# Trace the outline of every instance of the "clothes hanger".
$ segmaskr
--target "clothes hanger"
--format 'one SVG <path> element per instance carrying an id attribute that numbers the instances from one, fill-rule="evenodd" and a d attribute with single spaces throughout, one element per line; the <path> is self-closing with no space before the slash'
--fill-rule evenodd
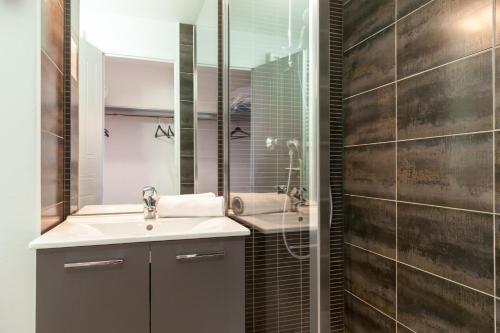
<path id="1" fill-rule="evenodd" d="M 160 120 L 158 117 L 158 125 L 155 134 L 155 138 L 165 137 L 170 138 L 170 137 L 169 133 L 166 132 L 161 125 Z"/>
<path id="2" fill-rule="evenodd" d="M 241 127 L 237 126 L 231 133 L 231 139 L 239 139 L 246 138 L 250 137 L 250 133 L 247 132 L 241 129 Z"/>
<path id="3" fill-rule="evenodd" d="M 171 126 L 169 123 L 167 131 L 167 137 L 170 138 L 175 136 L 173 130 L 172 131 Z"/>

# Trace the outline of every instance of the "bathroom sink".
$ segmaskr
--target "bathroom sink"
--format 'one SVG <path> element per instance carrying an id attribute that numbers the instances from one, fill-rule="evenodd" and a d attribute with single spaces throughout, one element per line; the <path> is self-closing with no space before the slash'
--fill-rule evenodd
<path id="1" fill-rule="evenodd" d="M 83 216 L 71 216 L 63 223 L 31 242 L 29 247 L 36 249 L 99 245 L 157 241 L 239 236 L 249 235 L 249 230 L 240 224 L 226 217 L 169 218 L 165 218 L 153 220 L 145 220 L 142 214 L 129 214 L 127 215 Z"/>

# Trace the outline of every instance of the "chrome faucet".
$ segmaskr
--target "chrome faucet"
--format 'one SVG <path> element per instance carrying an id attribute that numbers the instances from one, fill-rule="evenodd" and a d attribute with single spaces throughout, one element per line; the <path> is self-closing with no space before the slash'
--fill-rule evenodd
<path id="1" fill-rule="evenodd" d="M 147 186 L 143 188 L 144 215 L 144 219 L 155 219 L 156 217 L 156 210 L 157 206 L 158 198 L 157 192 L 155 188 L 151 186 Z"/>

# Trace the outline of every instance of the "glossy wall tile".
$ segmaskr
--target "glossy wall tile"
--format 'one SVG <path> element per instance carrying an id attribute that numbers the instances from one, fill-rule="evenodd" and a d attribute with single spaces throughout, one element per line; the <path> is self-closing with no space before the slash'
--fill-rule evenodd
<path id="1" fill-rule="evenodd" d="M 406 15 L 424 5 L 434 0 L 396 0 L 397 4 L 398 19 Z"/>
<path id="2" fill-rule="evenodd" d="M 360 298 L 368 301 L 377 308 L 395 318 L 396 302 L 396 265 L 395 261 L 391 260 L 352 246 L 347 245 L 345 251 L 346 289 Z"/>
<path id="3" fill-rule="evenodd" d="M 346 52 L 344 58 L 344 96 L 350 96 L 375 88 L 393 81 L 395 73 L 395 60 L 394 47 L 395 43 L 394 34 L 394 27 L 390 27 Z"/>
<path id="4" fill-rule="evenodd" d="M 389 141 L 395 140 L 395 123 L 396 119 L 395 93 L 396 89 L 394 84 L 393 84 L 360 95 L 349 99 L 345 101 L 344 112 L 345 117 L 344 122 L 344 143 L 347 145 L 353 145 Z"/>
<path id="5" fill-rule="evenodd" d="M 491 212 L 493 207 L 493 142 L 491 133 L 480 133 L 482 134 L 464 135 L 403 142 L 398 142 L 398 199 L 404 201 L 481 211 Z"/>
<path id="6" fill-rule="evenodd" d="M 399 82 L 397 87 L 398 95 L 398 139 L 407 139 L 492 130 L 492 124 L 492 69 L 492 55 L 490 51 L 482 54 L 421 74 Z"/>
<path id="7" fill-rule="evenodd" d="M 377 1 L 369 0 L 351 0 L 346 5 L 344 11 L 344 49 L 348 49 L 373 34 L 386 27 L 390 24 L 395 21 L 394 13 L 395 4 L 395 0 L 381 0 Z"/>
<path id="8" fill-rule="evenodd" d="M 346 332 L 352 333 L 365 332 L 393 333 L 396 329 L 396 325 L 395 321 L 356 298 L 348 293 L 346 293 L 346 315 L 345 319 L 346 325 Z"/>
<path id="9" fill-rule="evenodd" d="M 346 195 L 344 199 L 345 223 L 345 241 L 349 243 L 394 259 L 396 258 L 396 203 L 391 201 L 366 198 Z"/>
<path id="10" fill-rule="evenodd" d="M 402 203 L 398 203 L 398 260 L 410 265 L 491 294 L 494 294 L 494 260 L 492 251 L 493 245 L 492 229 L 493 225 L 493 216 L 488 214 Z"/>
<path id="11" fill-rule="evenodd" d="M 406 326 L 417 332 L 494 332 L 494 301 L 492 297 L 486 295 L 421 271 L 398 264 L 398 320 Z"/>
<path id="12" fill-rule="evenodd" d="M 494 129 L 500 129 L 500 80 L 499 49 L 494 49 L 496 32 L 493 23 L 495 2 L 487 0 L 396 0 L 395 8 L 396 24 L 381 13 L 386 1 L 371 3 L 372 9 L 358 7 L 357 15 L 346 18 L 358 23 L 355 28 L 347 26 L 345 40 L 358 44 L 344 50 L 344 105 L 345 129 L 344 207 L 346 258 L 346 324 L 353 332 L 396 332 L 395 326 L 381 324 L 382 317 L 390 319 L 400 332 L 494 332 L 494 298 L 500 294 L 494 283 L 500 278 L 500 268 L 496 268 L 500 255 L 500 226 L 496 213 L 500 212 L 500 136 Z M 396 281 L 397 306 L 394 313 L 380 287 L 382 281 Z M 345 5 L 346 13 L 361 4 L 348 1 Z M 385 261 L 395 264 L 394 272 L 384 269 Z M 382 21 L 387 26 L 379 28 Z M 391 71 L 391 64 L 398 69 Z"/>
<path id="13" fill-rule="evenodd" d="M 486 49 L 491 46 L 492 30 L 492 0 L 439 0 L 432 2 L 398 22 L 397 37 L 398 77 L 402 78 L 452 61 Z"/>
<path id="14" fill-rule="evenodd" d="M 395 173 L 396 168 L 395 161 L 395 144 L 391 143 L 373 145 L 353 147 L 346 148 L 345 153 L 345 181 L 344 185 L 346 193 L 351 194 L 389 199 L 395 199 L 396 178 Z"/>

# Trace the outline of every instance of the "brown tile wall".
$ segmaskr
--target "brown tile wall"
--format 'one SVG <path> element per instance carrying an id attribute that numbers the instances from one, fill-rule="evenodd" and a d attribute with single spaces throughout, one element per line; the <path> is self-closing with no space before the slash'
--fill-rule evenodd
<path id="1" fill-rule="evenodd" d="M 494 332 L 497 324 L 495 297 L 499 296 L 497 278 L 497 257 L 500 253 L 500 229 L 496 221 L 500 157 L 498 83 L 500 62 L 497 47 L 500 42 L 493 0 L 349 0 L 344 2 L 344 63 L 345 169 L 345 302 L 346 328 L 348 332 L 488 332 Z"/>
<path id="2" fill-rule="evenodd" d="M 42 29 L 41 34 L 42 38 L 41 59 L 41 190 L 42 224 L 41 229 L 43 233 L 61 222 L 64 218 L 64 9 L 64 0 L 42 0 Z"/>
<path id="3" fill-rule="evenodd" d="M 74 122 L 78 117 L 78 86 L 77 79 L 71 77 L 71 0 L 42 0 L 42 9 L 41 50 L 41 208 L 41 227 L 42 233 L 47 231 L 63 221 L 72 210 L 71 201 L 77 198 L 76 188 L 71 186 L 77 175 L 75 169 L 78 163 L 72 157 L 71 141 L 72 142 L 71 129 L 77 127 Z"/>
<path id="4" fill-rule="evenodd" d="M 180 52 L 179 56 L 180 62 L 180 77 L 179 81 L 180 87 L 180 99 L 181 107 L 180 111 L 181 119 L 181 130 L 178 137 L 180 141 L 180 194 L 191 194 L 195 192 L 195 170 L 194 147 L 194 74 L 193 67 L 194 69 L 195 26 L 187 24 L 180 24 L 179 28 L 180 38 Z"/>

